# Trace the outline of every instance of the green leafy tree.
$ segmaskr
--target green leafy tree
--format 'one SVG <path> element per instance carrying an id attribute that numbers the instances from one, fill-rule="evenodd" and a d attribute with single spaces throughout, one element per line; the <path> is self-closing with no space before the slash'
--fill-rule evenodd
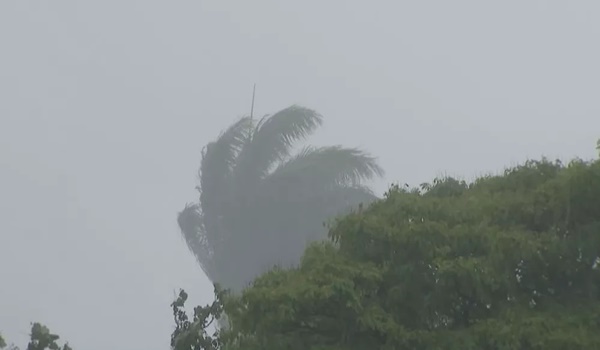
<path id="1" fill-rule="evenodd" d="M 588 162 L 575 160 L 567 165 L 542 160 L 507 169 L 503 175 L 483 177 L 469 184 L 453 179 L 437 179 L 423 189 L 391 188 L 383 200 L 337 220 L 330 233 L 331 242 L 312 244 L 306 251 L 298 268 L 275 269 L 261 276 L 237 298 L 225 303 L 232 334 L 224 344 L 223 349 L 451 349 L 469 350 L 492 349 L 519 350 L 600 349 L 600 161 Z"/>
<path id="2" fill-rule="evenodd" d="M 73 350 L 66 342 L 61 348 L 57 342 L 60 338 L 57 334 L 52 334 L 47 327 L 39 323 L 33 323 L 30 335 L 31 339 L 27 347 L 27 350 L 43 350 L 47 349 L 52 350 Z"/>
<path id="3" fill-rule="evenodd" d="M 238 292 L 256 276 L 274 265 L 290 266 L 298 262 L 307 243 L 319 239 L 326 238 L 326 230 L 321 223 L 362 202 L 370 202 L 376 198 L 363 181 L 384 174 L 375 159 L 361 150 L 337 146 L 323 147 L 306 147 L 294 154 L 293 147 L 322 124 L 322 117 L 315 111 L 297 106 L 292 106 L 256 121 L 249 117 L 241 118 L 203 149 L 199 175 L 200 184 L 197 188 L 200 194 L 198 204 L 188 204 L 178 217 L 183 236 L 206 274 L 212 281 Z"/>
<path id="4" fill-rule="evenodd" d="M 27 346 L 26 350 L 73 350 L 66 342 L 62 347 L 56 342 L 61 338 L 58 335 L 51 333 L 49 329 L 45 326 L 39 323 L 33 323 L 31 328 L 30 335 L 30 340 Z M 6 348 L 6 343 L 0 335 L 0 349 Z M 8 346 L 8 350 L 19 350 L 18 346 L 12 345 Z"/>
<path id="5" fill-rule="evenodd" d="M 209 334 L 208 328 L 221 317 L 223 304 L 222 299 L 223 293 L 215 286 L 215 292 L 216 300 L 211 304 L 203 307 L 199 306 L 194 308 L 193 319 L 189 318 L 184 308 L 188 297 L 187 293 L 183 290 L 181 290 L 176 300 L 171 304 L 175 325 L 175 329 L 171 336 L 171 347 L 175 350 L 213 350 L 220 349 L 221 345 L 221 341 L 219 335 L 219 329 L 215 330 L 213 334 Z"/>

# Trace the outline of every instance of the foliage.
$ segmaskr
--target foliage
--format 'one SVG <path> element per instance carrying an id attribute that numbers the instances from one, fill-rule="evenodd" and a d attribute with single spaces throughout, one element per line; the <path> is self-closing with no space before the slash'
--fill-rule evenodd
<path id="1" fill-rule="evenodd" d="M 72 350 L 70 346 L 66 343 L 61 347 L 56 343 L 60 337 L 58 335 L 50 333 L 49 329 L 45 326 L 38 323 L 33 323 L 31 331 L 31 338 L 30 342 L 27 347 L 27 350 L 42 350 L 46 349 L 53 350 Z"/>
<path id="2" fill-rule="evenodd" d="M 331 242 L 314 243 L 306 251 L 299 266 L 291 269 L 275 269 L 261 276 L 236 299 L 230 299 L 224 304 L 232 326 L 222 349 L 503 349 L 507 350 L 600 349 L 600 163 L 575 160 L 567 165 L 542 159 L 506 170 L 502 176 L 486 176 L 469 184 L 453 179 L 439 179 L 421 189 L 403 189 L 393 186 L 383 200 L 338 220 L 330 231 Z"/>
<path id="3" fill-rule="evenodd" d="M 361 150 L 337 146 L 321 147 L 305 147 L 295 154 L 292 153 L 295 144 L 314 132 L 322 123 L 322 117 L 315 111 L 297 106 L 292 106 L 269 116 L 265 116 L 257 122 L 249 117 L 242 117 L 203 149 L 199 175 L 200 184 L 197 188 L 200 194 L 198 203 L 187 205 L 177 218 L 186 242 L 207 275 L 212 281 L 238 292 L 257 275 L 276 265 L 288 266 L 297 264 L 308 241 L 327 238 L 323 222 L 362 202 L 372 202 L 376 197 L 363 185 L 364 181 L 383 174 L 375 159 Z"/>
<path id="4" fill-rule="evenodd" d="M 33 323 L 31 328 L 30 335 L 30 340 L 27 346 L 26 350 L 73 350 L 66 342 L 62 347 L 56 342 L 61 338 L 58 335 L 51 333 L 49 329 L 45 326 L 39 323 Z M 7 346 L 4 340 L 0 335 L 0 349 L 3 349 Z M 8 348 L 10 350 L 18 350 L 19 348 L 11 344 Z"/>
<path id="5" fill-rule="evenodd" d="M 184 309 L 188 296 L 184 290 L 181 290 L 177 298 L 171 305 L 173 311 L 173 315 L 176 327 L 171 336 L 171 347 L 175 350 L 211 350 L 220 349 L 221 345 L 220 331 L 217 328 L 211 336 L 208 332 L 208 329 L 214 322 L 220 318 L 223 311 L 223 302 L 227 292 L 222 290 L 215 284 L 215 301 L 208 305 L 195 307 L 193 318 L 190 320 Z"/>

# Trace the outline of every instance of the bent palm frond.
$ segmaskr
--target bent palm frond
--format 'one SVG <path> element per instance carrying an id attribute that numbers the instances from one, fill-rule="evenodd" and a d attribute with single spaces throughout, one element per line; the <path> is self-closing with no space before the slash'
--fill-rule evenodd
<path id="1" fill-rule="evenodd" d="M 198 174 L 201 180 L 206 177 L 211 178 L 219 178 L 226 174 L 230 173 L 234 166 L 236 158 L 248 139 L 252 130 L 252 120 L 248 117 L 243 117 L 219 135 L 216 141 L 209 143 L 203 151 L 200 170 Z"/>
<path id="2" fill-rule="evenodd" d="M 319 147 L 321 148 L 306 147 L 297 154 L 281 164 L 268 176 L 268 180 L 274 183 L 308 183 L 312 186 L 329 187 L 338 185 L 351 186 L 358 186 L 362 181 L 383 176 L 384 172 L 375 158 L 356 148 L 344 148 L 340 146 Z"/>
<path id="3" fill-rule="evenodd" d="M 247 142 L 253 126 L 251 118 L 247 117 L 243 117 L 219 135 L 216 141 L 209 143 L 203 151 L 201 163 L 198 173 L 200 181 L 200 203 L 205 214 L 211 216 L 215 216 L 221 209 L 221 204 L 226 198 L 231 172 L 234 166 L 236 158 L 246 142 Z"/>
<path id="4" fill-rule="evenodd" d="M 213 251 L 211 244 L 208 238 L 204 233 L 202 222 L 202 215 L 198 204 L 187 204 L 182 211 L 178 213 L 177 221 L 184 239 L 188 248 L 196 258 L 205 274 L 210 278 L 214 278 Z"/>
<path id="5" fill-rule="evenodd" d="M 314 110 L 294 105 L 278 112 L 270 116 L 263 117 L 256 126 L 253 132 L 250 140 L 241 151 L 237 161 L 236 172 L 239 176 L 251 176 L 260 179 L 266 175 L 274 163 L 288 157 L 295 142 L 303 139 L 316 130 L 322 123 L 322 116 Z"/>

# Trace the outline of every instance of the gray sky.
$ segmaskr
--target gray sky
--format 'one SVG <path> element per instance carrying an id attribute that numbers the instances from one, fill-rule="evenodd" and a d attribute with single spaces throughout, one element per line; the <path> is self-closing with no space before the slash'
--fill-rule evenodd
<path id="1" fill-rule="evenodd" d="M 444 172 L 469 178 L 533 157 L 593 158 L 596 138 L 600 136 L 600 48 L 600 2 L 590 1 L 306 1 L 56 1 L 0 0 L 0 330 L 8 339 L 24 345 L 31 321 L 41 321 L 79 349 L 167 349 L 172 325 L 169 304 L 179 286 L 191 291 L 193 304 L 211 301 L 212 289 L 179 236 L 175 215 L 187 201 L 195 200 L 195 179 L 201 147 L 235 119 L 248 112 L 253 82 L 257 82 L 256 114 L 270 113 L 294 103 L 317 109 L 326 117 L 326 124 L 313 139 L 314 143 L 364 147 L 380 158 L 388 177 L 375 185 L 380 194 L 392 180 L 416 185 Z"/>

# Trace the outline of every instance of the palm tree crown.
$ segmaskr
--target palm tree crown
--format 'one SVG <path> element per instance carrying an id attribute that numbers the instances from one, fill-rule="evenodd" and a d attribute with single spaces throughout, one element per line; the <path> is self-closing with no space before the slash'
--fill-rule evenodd
<path id="1" fill-rule="evenodd" d="M 188 247 L 196 257 L 202 268 L 211 280 L 238 292 L 258 274 L 275 265 L 297 264 L 307 242 L 325 237 L 324 221 L 360 203 L 372 201 L 376 198 L 368 187 L 362 185 L 364 181 L 384 174 L 374 158 L 359 149 L 338 146 L 320 147 L 305 147 L 295 154 L 291 154 L 295 144 L 315 131 L 322 123 L 322 116 L 313 110 L 294 105 L 256 122 L 251 117 L 243 117 L 222 132 L 216 140 L 207 144 L 203 150 L 199 173 L 200 184 L 197 188 L 200 194 L 199 203 L 187 204 L 177 218 Z"/>

